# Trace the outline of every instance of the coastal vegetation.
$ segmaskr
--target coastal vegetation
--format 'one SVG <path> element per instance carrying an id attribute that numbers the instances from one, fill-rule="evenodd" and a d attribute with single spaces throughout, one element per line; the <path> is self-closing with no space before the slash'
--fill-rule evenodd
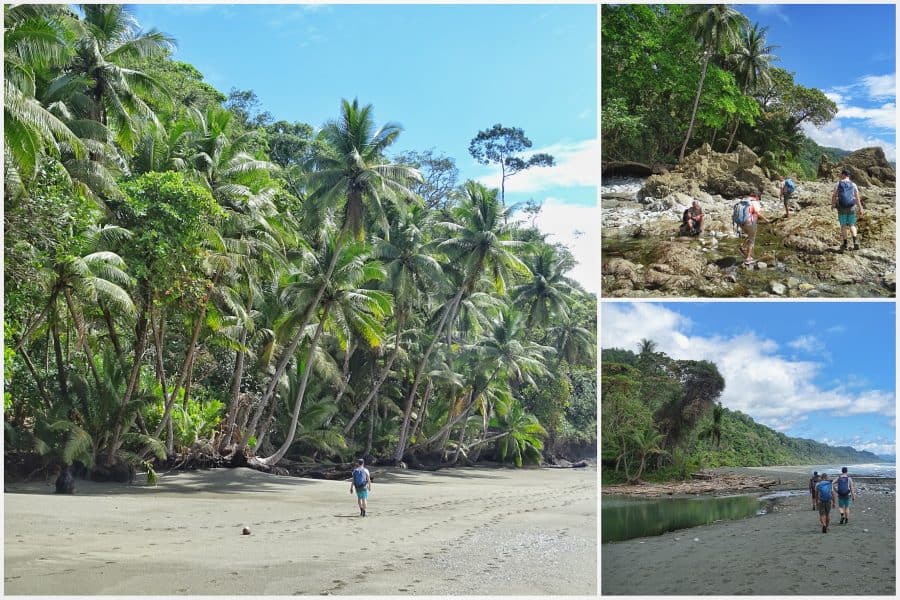
<path id="1" fill-rule="evenodd" d="M 602 9 L 602 142 L 605 161 L 632 161 L 649 165 L 674 164 L 707 142 L 717 152 L 729 152 L 741 141 L 760 157 L 763 168 L 815 177 L 819 158 L 825 152 L 803 133 L 802 124 L 824 125 L 836 115 L 838 106 L 820 90 L 799 85 L 791 72 L 778 66 L 777 47 L 767 42 L 767 29 L 749 21 L 744 15 L 727 5 L 679 5 L 603 4 Z"/>
<path id="2" fill-rule="evenodd" d="M 4 194 L 5 216 L 4 414 L 6 457 L 36 465 L 80 463 L 96 477 L 126 478 L 135 466 L 170 464 L 248 464 L 267 471 L 283 459 L 345 462 L 362 454 L 390 461 L 455 463 L 490 458 L 520 466 L 559 452 L 592 453 L 596 438 L 596 300 L 566 275 L 575 264 L 571 252 L 515 218 L 499 191 L 471 181 L 459 182 L 452 159 L 430 151 L 391 154 L 402 127 L 376 121 L 372 105 L 335 98 L 336 117 L 321 126 L 273 119 L 250 89 L 223 94 L 205 82 L 197 68 L 171 58 L 175 41 L 157 30 L 142 31 L 126 7 L 107 4 L 72 8 L 48 5 L 5 6 Z M 505 154 L 505 177 L 534 165 Z M 496 127 L 516 138 L 515 153 L 530 145 L 521 129 Z M 488 131 L 475 147 L 493 141 Z"/>
<path id="3" fill-rule="evenodd" d="M 813 440 L 789 437 L 754 421 L 749 415 L 723 407 L 718 400 L 727 385 L 715 364 L 708 361 L 676 360 L 657 350 L 655 342 L 644 339 L 636 352 L 617 348 L 603 349 L 601 357 L 601 453 L 603 482 L 613 483 L 622 481 L 682 479 L 702 468 L 830 463 L 861 463 L 882 462 L 875 454 L 847 447 L 833 447 Z"/>

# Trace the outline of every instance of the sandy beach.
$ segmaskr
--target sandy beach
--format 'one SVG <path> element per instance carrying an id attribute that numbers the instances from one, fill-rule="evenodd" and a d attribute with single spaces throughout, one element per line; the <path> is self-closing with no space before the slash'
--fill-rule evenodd
<path id="1" fill-rule="evenodd" d="M 596 594 L 596 469 L 520 469 L 459 468 L 432 473 L 407 470 L 376 474 L 367 517 L 360 518 L 348 483 L 273 476 L 243 468 L 164 474 L 156 487 L 77 481 L 76 496 L 55 495 L 46 483 L 8 484 L 5 495 L 5 594 L 133 595 L 218 594 L 471 595 Z M 251 527 L 251 535 L 240 534 L 244 525 Z"/>
<path id="2" fill-rule="evenodd" d="M 779 501 L 771 513 L 736 521 L 728 521 L 647 537 L 601 545 L 601 594 L 606 595 L 660 594 L 681 595 L 731 595 L 742 594 L 765 595 L 894 595 L 896 587 L 895 487 L 861 484 L 861 491 L 851 510 L 851 524 L 839 526 L 837 509 L 832 510 L 832 524 L 827 534 L 822 534 L 808 495 L 792 496 Z M 728 470 L 795 481 L 802 490 L 808 477 L 806 467 L 771 467 Z"/>

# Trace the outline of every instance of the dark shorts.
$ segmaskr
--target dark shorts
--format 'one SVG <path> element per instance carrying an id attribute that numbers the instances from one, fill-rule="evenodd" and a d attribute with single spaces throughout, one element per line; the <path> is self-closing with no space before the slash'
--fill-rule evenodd
<path id="1" fill-rule="evenodd" d="M 793 195 L 792 193 L 784 193 L 783 196 L 783 202 L 785 206 L 787 206 L 789 201 L 792 199 Z"/>
<path id="2" fill-rule="evenodd" d="M 841 508 L 849 508 L 851 504 L 851 495 L 843 496 L 838 495 L 838 506 Z"/>
<path id="3" fill-rule="evenodd" d="M 827 502 L 818 502 L 818 510 L 820 515 L 828 515 L 832 507 L 832 503 L 830 500 Z"/>

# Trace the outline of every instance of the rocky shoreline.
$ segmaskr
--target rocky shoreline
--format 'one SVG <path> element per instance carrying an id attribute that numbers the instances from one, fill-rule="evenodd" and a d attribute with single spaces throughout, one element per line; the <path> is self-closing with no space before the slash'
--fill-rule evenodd
<path id="1" fill-rule="evenodd" d="M 624 178 L 605 181 L 601 190 L 602 240 L 602 294 L 609 297 L 693 296 L 722 297 L 893 297 L 896 286 L 896 193 L 893 185 L 859 185 L 865 211 L 859 223 L 861 249 L 840 253 L 840 232 L 835 211 L 830 206 L 833 181 L 800 181 L 790 205 L 791 213 L 787 218 L 775 184 L 757 165 L 756 155 L 743 146 L 732 154 L 718 154 L 703 148 L 689 157 L 681 170 L 644 179 Z M 763 214 L 773 222 L 760 224 L 754 256 L 759 262 L 750 269 L 743 266 L 738 248 L 740 241 L 731 221 L 732 208 L 740 194 L 751 188 L 762 188 Z M 702 236 L 684 237 L 677 235 L 683 210 L 698 199 L 706 215 Z"/>

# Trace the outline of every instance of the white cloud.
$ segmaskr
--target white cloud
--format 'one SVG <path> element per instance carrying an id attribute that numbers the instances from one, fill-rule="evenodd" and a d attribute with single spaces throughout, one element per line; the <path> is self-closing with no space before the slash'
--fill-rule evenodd
<path id="1" fill-rule="evenodd" d="M 884 150 L 887 160 L 896 161 L 896 143 L 872 136 L 854 127 L 843 127 L 835 120 L 821 127 L 816 127 L 808 123 L 803 124 L 804 132 L 812 139 L 822 146 L 839 148 L 847 150 L 857 150 L 865 147 L 878 146 Z"/>
<path id="2" fill-rule="evenodd" d="M 870 108 L 854 107 L 848 107 L 840 109 L 836 117 L 838 119 L 858 119 L 863 121 L 868 125 L 872 127 L 893 130 L 896 122 L 896 107 L 894 103 L 887 103 L 879 107 Z"/>
<path id="3" fill-rule="evenodd" d="M 599 141 L 595 140 L 568 143 L 564 142 L 536 149 L 523 157 L 542 152 L 553 156 L 556 164 L 552 167 L 534 167 L 507 178 L 505 188 L 507 192 L 531 193 L 552 188 L 563 187 L 600 186 L 600 158 Z M 498 187 L 501 175 L 499 167 L 493 169 L 491 174 L 479 178 L 479 182 L 491 187 Z"/>
<path id="4" fill-rule="evenodd" d="M 799 350 L 803 350 L 809 353 L 814 353 L 822 350 L 823 346 L 821 341 L 814 336 L 805 335 L 789 342 L 788 341 L 788 346 Z"/>
<path id="5" fill-rule="evenodd" d="M 872 75 L 868 75 L 861 78 L 861 81 L 867 90 L 869 97 L 876 100 L 890 99 L 895 98 L 896 88 L 896 78 L 895 73 L 880 76 Z"/>
<path id="6" fill-rule="evenodd" d="M 554 198 L 546 198 L 541 206 L 541 210 L 535 219 L 534 224 L 542 232 L 548 234 L 548 241 L 552 243 L 561 243 L 569 249 L 578 263 L 567 275 L 577 281 L 589 292 L 595 293 L 599 292 L 600 274 L 599 266 L 600 240 L 600 230 L 594 224 L 599 222 L 599 209 L 595 206 L 581 206 L 566 204 Z"/>
<path id="7" fill-rule="evenodd" d="M 641 339 L 647 338 L 657 342 L 659 350 L 675 358 L 714 361 L 727 383 L 721 397 L 722 403 L 730 409 L 742 411 L 762 423 L 781 431 L 786 430 L 808 418 L 814 411 L 829 411 L 842 414 L 877 414 L 892 418 L 895 413 L 894 397 L 890 393 L 872 390 L 856 392 L 845 387 L 823 389 L 814 381 L 823 367 L 823 363 L 788 358 L 779 353 L 779 345 L 773 340 L 762 338 L 750 331 L 729 337 L 705 337 L 689 335 L 690 322 L 680 315 L 664 307 L 649 303 L 602 303 L 601 310 L 600 341 L 602 348 L 614 347 L 635 350 Z M 799 338 L 793 342 L 800 345 L 811 344 L 810 340 Z"/>
<path id="8" fill-rule="evenodd" d="M 764 15 L 777 17 L 786 23 L 790 23 L 790 19 L 783 10 L 782 6 L 778 4 L 761 4 L 756 6 L 757 10 Z"/>

